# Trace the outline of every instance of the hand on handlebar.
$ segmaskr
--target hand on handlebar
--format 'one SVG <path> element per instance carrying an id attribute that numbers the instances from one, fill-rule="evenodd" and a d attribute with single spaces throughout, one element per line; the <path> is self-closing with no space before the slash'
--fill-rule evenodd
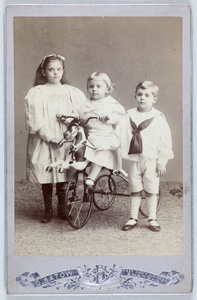
<path id="1" fill-rule="evenodd" d="M 94 148 L 94 151 L 97 152 L 105 150 L 106 149 L 102 146 L 97 146 L 99 147 Z"/>
<path id="2" fill-rule="evenodd" d="M 53 137 L 50 141 L 51 144 L 56 147 L 60 147 L 59 146 L 60 139 L 56 137 Z"/>
<path id="3" fill-rule="evenodd" d="M 72 113 L 69 113 L 69 115 L 63 115 L 57 114 L 56 117 L 61 123 L 68 125 L 73 119 L 77 118 L 76 114 Z"/>
<path id="4" fill-rule="evenodd" d="M 99 120 L 103 122 L 107 122 L 110 118 L 109 116 L 103 115 L 102 117 L 102 115 L 98 117 Z"/>
<path id="5" fill-rule="evenodd" d="M 54 137 L 49 141 L 54 144 L 58 144 L 60 141 L 60 139 L 56 137 Z"/>

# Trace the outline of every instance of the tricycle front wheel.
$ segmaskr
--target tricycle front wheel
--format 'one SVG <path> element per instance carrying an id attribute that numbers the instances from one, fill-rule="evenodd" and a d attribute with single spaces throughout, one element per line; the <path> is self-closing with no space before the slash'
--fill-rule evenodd
<path id="1" fill-rule="evenodd" d="M 66 192 L 66 208 L 65 208 L 67 216 L 67 219 L 70 225 L 75 229 L 79 229 L 83 227 L 87 222 L 90 216 L 92 208 L 93 198 L 92 192 L 90 192 L 86 189 L 85 182 L 84 178 L 85 178 L 84 172 L 78 172 L 78 171 L 74 173 L 69 181 Z"/>

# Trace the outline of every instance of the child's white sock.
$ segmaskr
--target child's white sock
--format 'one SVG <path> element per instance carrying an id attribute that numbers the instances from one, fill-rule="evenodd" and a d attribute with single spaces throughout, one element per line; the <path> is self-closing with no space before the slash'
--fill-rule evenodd
<path id="1" fill-rule="evenodd" d="M 134 220 L 138 220 L 139 206 L 140 208 L 141 201 L 141 197 L 135 197 L 131 196 L 130 199 L 130 218 L 133 218 L 131 219 L 133 220 L 129 219 L 128 222 L 125 224 L 129 225 L 133 225 L 137 222 Z"/>
<path id="2" fill-rule="evenodd" d="M 93 180 L 95 180 L 102 168 L 102 166 L 98 165 L 97 165 L 94 163 L 91 164 L 91 169 L 89 174 L 88 177 L 89 178 Z"/>
<path id="3" fill-rule="evenodd" d="M 156 220 L 156 216 L 157 202 L 157 195 L 155 194 L 149 197 L 146 197 L 147 206 L 148 212 L 148 220 L 155 220 L 153 221 L 149 221 L 150 225 L 154 226 L 158 226 L 159 225 Z"/>

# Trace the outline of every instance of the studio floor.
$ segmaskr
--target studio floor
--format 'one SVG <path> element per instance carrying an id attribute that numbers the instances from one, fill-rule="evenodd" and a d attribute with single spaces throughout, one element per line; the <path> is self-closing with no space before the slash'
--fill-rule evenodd
<path id="1" fill-rule="evenodd" d="M 54 190 L 53 200 L 54 212 L 54 216 L 50 223 L 44 224 L 40 223 L 40 219 L 44 209 L 40 185 L 32 184 L 23 181 L 15 183 L 15 255 L 18 256 L 151 256 L 176 256 L 183 255 L 183 199 L 180 193 L 173 195 L 171 191 L 181 188 L 181 183 L 175 182 L 161 182 L 162 200 L 162 205 L 157 215 L 158 220 L 161 226 L 161 232 L 153 232 L 149 229 L 147 219 L 140 215 L 139 216 L 138 226 L 133 230 L 125 232 L 121 229 L 128 217 L 128 209 L 129 205 L 128 198 L 117 196 L 113 205 L 107 211 L 100 211 L 94 207 L 89 220 L 83 228 L 76 230 L 71 227 L 68 222 L 57 218 L 57 201 Z M 121 186 L 123 191 L 127 190 L 127 185 L 123 183 Z"/>

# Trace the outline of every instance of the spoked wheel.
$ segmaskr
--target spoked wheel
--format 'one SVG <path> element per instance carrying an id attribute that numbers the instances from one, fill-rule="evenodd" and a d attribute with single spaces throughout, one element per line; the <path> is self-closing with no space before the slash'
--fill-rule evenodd
<path id="1" fill-rule="evenodd" d="M 74 229 L 78 229 L 83 227 L 87 222 L 89 218 L 91 213 L 93 200 L 93 196 L 92 193 L 86 190 L 84 179 L 84 172 L 80 172 L 76 171 L 72 176 L 68 184 L 66 192 L 66 206 L 65 211 L 66 209 L 67 218 L 69 223 Z"/>
<path id="2" fill-rule="evenodd" d="M 142 195 L 140 208 L 139 210 L 141 214 L 145 217 L 149 217 L 148 216 L 147 204 L 146 199 L 144 191 Z M 162 202 L 162 196 L 161 191 L 159 188 L 159 193 L 157 195 L 157 209 L 156 211 L 158 212 L 161 206 Z"/>
<path id="3" fill-rule="evenodd" d="M 98 177 L 95 182 L 95 187 L 93 191 L 93 201 L 96 208 L 103 211 L 109 209 L 107 208 L 111 207 L 114 202 L 116 195 L 115 196 L 116 189 L 116 185 L 114 180 L 111 176 L 107 175 L 102 175 Z M 112 194 L 113 192 L 114 194 L 114 195 Z"/>

